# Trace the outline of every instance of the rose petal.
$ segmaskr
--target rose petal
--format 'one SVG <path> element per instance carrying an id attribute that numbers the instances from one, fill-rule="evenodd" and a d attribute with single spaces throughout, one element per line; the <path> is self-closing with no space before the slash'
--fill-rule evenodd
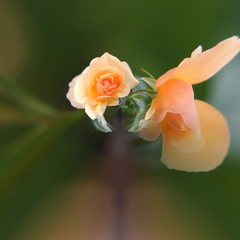
<path id="1" fill-rule="evenodd" d="M 177 68 L 175 72 L 169 77 L 174 80 L 175 78 L 183 80 L 193 84 L 199 83 L 206 80 L 212 76 L 217 72 L 233 58 L 240 50 L 240 40 L 235 36 L 223 41 L 219 43 L 214 47 L 210 49 L 199 54 L 193 54 L 192 58 L 187 58 L 183 60 Z"/>
<path id="2" fill-rule="evenodd" d="M 157 100 L 153 99 L 150 107 L 146 113 L 145 119 L 147 120 L 151 118 L 152 118 L 153 114 L 154 116 L 156 106 L 155 105 L 156 101 Z"/>
<path id="3" fill-rule="evenodd" d="M 119 105 L 119 99 L 110 99 L 108 102 L 108 106 L 115 106 Z"/>
<path id="4" fill-rule="evenodd" d="M 176 113 L 176 114 L 186 112 L 189 107 L 194 101 L 194 95 L 193 90 L 191 84 L 188 83 L 184 81 L 176 79 L 175 79 L 167 81 L 165 84 L 161 85 L 158 89 L 158 92 L 155 103 L 155 108 L 154 120 L 157 122 L 161 122 L 165 116 L 167 112 Z"/>
<path id="5" fill-rule="evenodd" d="M 125 83 L 131 88 L 133 88 L 139 84 L 139 81 L 134 77 L 132 72 L 129 66 L 126 62 L 122 62 L 122 65 L 123 71 L 125 75 Z"/>
<path id="6" fill-rule="evenodd" d="M 114 96 L 120 98 L 122 97 L 126 97 L 125 96 L 129 95 L 131 89 L 130 89 L 128 85 L 124 83 L 123 85 L 122 83 L 122 85 L 118 90 L 119 93 Z"/>
<path id="7" fill-rule="evenodd" d="M 125 83 L 130 87 L 128 88 L 132 88 L 138 85 L 139 83 L 135 77 L 134 77 L 132 72 L 129 66 L 125 61 L 121 62 L 119 59 L 108 53 L 104 53 L 101 57 L 93 59 L 90 64 L 91 70 L 95 72 L 96 71 L 94 70 L 99 71 L 99 69 L 103 69 L 107 67 L 114 67 L 120 70 L 121 70 L 124 75 L 125 79 Z"/>
<path id="8" fill-rule="evenodd" d="M 192 52 L 191 57 L 195 57 L 199 55 L 201 52 L 202 54 L 202 46 L 199 46 Z"/>
<path id="9" fill-rule="evenodd" d="M 112 55 L 106 52 L 107 53 L 105 53 L 99 57 L 93 58 L 89 65 L 91 69 L 92 70 L 96 69 L 98 70 L 102 68 L 114 66 L 116 67 L 120 67 L 121 69 L 121 61 L 119 59 Z"/>
<path id="10" fill-rule="evenodd" d="M 81 103 L 78 102 L 74 95 L 74 91 L 76 83 L 79 77 L 79 75 L 74 78 L 73 79 L 69 84 L 69 90 L 66 96 L 69 100 L 72 106 L 79 109 L 85 108 L 85 105 Z"/>
<path id="11" fill-rule="evenodd" d="M 184 121 L 181 115 L 177 114 L 167 113 L 166 118 L 165 116 L 164 120 L 161 125 L 162 129 L 163 138 L 170 143 L 177 149 L 182 152 L 196 152 L 200 150 L 205 142 L 200 130 L 200 127 L 197 128 L 197 132 L 195 128 L 192 129 L 187 126 Z M 195 119 L 196 123 L 195 125 L 198 126 L 199 122 L 199 118 Z"/>
<path id="12" fill-rule="evenodd" d="M 182 137 L 178 137 L 167 139 L 169 138 L 163 138 L 166 139 L 170 143 L 178 150 L 185 153 L 192 153 L 199 152 L 202 148 L 205 143 L 205 140 L 202 135 L 197 135 L 196 131 L 190 130 L 186 135 L 182 135 Z"/>
<path id="13" fill-rule="evenodd" d="M 92 105 L 96 105 L 98 102 L 94 98 L 90 96 L 89 91 L 89 90 L 86 86 L 86 77 L 88 74 L 88 70 L 85 75 L 83 73 L 79 75 L 76 81 L 76 83 L 73 90 L 74 97 L 76 101 L 76 102 L 86 105 L 84 104 Z"/>
<path id="14" fill-rule="evenodd" d="M 156 82 L 156 88 L 158 88 L 169 80 L 176 70 L 178 68 L 174 68 L 170 70 L 166 72 L 166 73 L 159 77 L 157 81 Z"/>
<path id="15" fill-rule="evenodd" d="M 88 116 L 93 120 L 97 118 L 102 117 L 105 110 L 106 110 L 107 104 L 101 103 L 102 104 L 92 105 L 85 105 L 85 111 Z"/>
<path id="16" fill-rule="evenodd" d="M 169 142 L 167 138 L 163 138 L 162 162 L 167 165 L 168 168 L 187 171 L 208 171 L 218 166 L 223 160 L 227 153 L 229 146 L 230 139 L 229 135 L 229 131 L 227 123 L 223 115 L 216 109 L 212 106 L 202 101 L 196 100 L 196 104 L 200 119 L 200 123 L 203 136 L 206 142 L 203 147 L 199 152 L 189 153 L 183 152 L 178 150 Z"/>
<path id="17" fill-rule="evenodd" d="M 155 122 L 151 120 L 143 120 L 139 122 L 140 131 L 138 133 L 139 137 L 147 141 L 152 141 L 156 140 L 159 136 L 161 132 L 161 130 L 160 125 Z"/>
<path id="18" fill-rule="evenodd" d="M 195 100 L 191 101 L 193 102 L 190 102 L 188 107 L 184 112 L 180 113 L 181 116 L 185 125 L 191 129 L 193 129 L 197 135 L 198 137 L 201 133 L 199 120 L 199 116 L 196 107 Z"/>
<path id="19" fill-rule="evenodd" d="M 129 88 L 132 88 L 138 85 L 139 83 L 135 77 L 133 75 L 131 70 L 129 66 L 125 61 L 121 62 L 119 59 L 112 55 L 106 52 L 100 57 L 95 58 L 91 61 L 90 65 L 91 71 L 95 73 L 95 71 L 98 72 L 100 68 L 101 69 L 112 67 L 116 67 L 117 69 L 121 70 L 124 75 L 125 79 L 125 84 L 127 84 Z"/>

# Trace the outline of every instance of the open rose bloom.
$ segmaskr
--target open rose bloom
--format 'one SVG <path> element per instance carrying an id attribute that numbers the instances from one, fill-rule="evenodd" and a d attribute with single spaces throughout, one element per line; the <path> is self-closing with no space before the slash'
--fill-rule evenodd
<path id="1" fill-rule="evenodd" d="M 127 96 L 130 92 L 130 90 L 138 84 L 138 82 L 131 72 L 131 70 L 126 62 L 122 62 L 118 59 L 107 52 L 100 57 L 95 58 L 91 61 L 89 66 L 79 75 L 72 80 L 69 85 L 69 90 L 67 96 L 73 106 L 80 109 L 85 109 L 88 116 L 92 119 L 101 119 L 98 121 L 104 122 L 103 115 L 105 111 L 107 106 L 115 106 L 119 104 L 119 99 Z"/>
<path id="2" fill-rule="evenodd" d="M 192 54 L 190 58 L 186 58 L 175 68 L 167 72 L 156 81 L 157 95 L 146 114 L 145 119 L 140 122 L 140 129 L 139 136 L 144 139 L 149 141 L 157 139 L 161 133 L 163 142 L 162 157 L 162 162 L 170 168 L 188 171 L 207 171 L 212 169 L 219 165 L 223 160 L 228 150 L 230 141 L 228 125 L 222 114 L 212 106 L 200 100 L 195 100 L 192 85 L 202 82 L 208 79 L 212 76 L 233 58 L 240 50 L 240 40 L 236 37 L 232 37 L 221 42 L 211 49 L 203 52 L 199 46 Z"/>

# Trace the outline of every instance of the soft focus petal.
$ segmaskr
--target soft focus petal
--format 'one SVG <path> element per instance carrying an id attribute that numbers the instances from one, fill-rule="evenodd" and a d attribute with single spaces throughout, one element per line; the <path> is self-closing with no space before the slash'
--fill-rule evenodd
<path id="1" fill-rule="evenodd" d="M 74 95 L 74 91 L 76 83 L 79 77 L 79 75 L 75 77 L 69 84 L 69 90 L 67 94 L 67 98 L 68 98 L 72 106 L 79 109 L 85 108 L 85 105 L 81 103 L 77 102 L 77 100 Z"/>
<path id="2" fill-rule="evenodd" d="M 104 53 L 101 57 L 98 57 L 92 60 L 90 64 L 91 70 L 96 70 L 96 73 L 99 69 L 103 69 L 107 67 L 115 67 L 119 69 L 124 73 L 125 77 L 125 83 L 131 88 L 132 88 L 138 85 L 139 83 L 135 77 L 133 75 L 131 70 L 129 66 L 125 61 L 121 62 L 119 59 L 112 55 L 108 53 Z"/>
<path id="3" fill-rule="evenodd" d="M 147 141 L 152 141 L 156 140 L 159 136 L 161 132 L 161 130 L 160 125 L 155 122 L 151 120 L 143 120 L 139 122 L 140 131 L 138 133 L 139 137 Z"/>
<path id="4" fill-rule="evenodd" d="M 77 78 L 76 83 L 74 87 L 73 92 L 74 97 L 77 102 L 85 105 L 86 104 L 90 104 L 94 105 L 98 103 L 97 102 L 94 98 L 90 98 L 89 96 L 89 92 L 87 86 L 86 88 L 85 74 L 81 73 Z"/>
<path id="5" fill-rule="evenodd" d="M 196 107 L 195 100 L 191 101 L 193 102 L 190 102 L 188 107 L 185 111 L 181 113 L 181 116 L 185 125 L 191 129 L 193 129 L 195 132 L 197 136 L 201 135 L 200 125 L 199 120 L 199 116 Z"/>
<path id="6" fill-rule="evenodd" d="M 181 115 L 177 114 L 167 113 L 165 118 L 161 125 L 162 129 L 163 138 L 170 143 L 177 149 L 182 152 L 196 152 L 200 150 L 205 142 L 200 130 L 200 127 L 197 128 L 197 132 L 195 128 L 192 129 L 187 126 L 184 121 Z M 196 127 L 199 123 L 199 118 L 195 119 L 196 123 Z"/>
<path id="7" fill-rule="evenodd" d="M 139 82 L 133 75 L 131 70 L 129 66 L 126 62 L 122 62 L 123 71 L 125 75 L 125 83 L 131 88 L 133 88 L 139 84 Z"/>
<path id="8" fill-rule="evenodd" d="M 119 99 L 110 99 L 108 102 L 108 106 L 115 106 L 119 105 Z"/>
<path id="9" fill-rule="evenodd" d="M 146 113 L 145 119 L 148 120 L 149 119 L 154 115 L 156 106 L 155 105 L 156 101 L 157 100 L 153 99 L 150 107 Z"/>
<path id="10" fill-rule="evenodd" d="M 167 138 L 163 137 L 163 141 L 162 162 L 167 165 L 168 168 L 187 171 L 208 171 L 218 166 L 223 160 L 227 153 L 229 146 L 230 139 L 228 126 L 226 121 L 222 114 L 216 109 L 212 106 L 202 101 L 196 100 L 196 104 L 200 119 L 200 123 L 203 136 L 205 140 L 205 144 L 199 152 L 189 153 L 183 152 L 178 150 L 169 142 Z"/>
<path id="11" fill-rule="evenodd" d="M 223 41 L 219 43 L 214 47 L 210 49 L 199 54 L 193 54 L 192 58 L 187 58 L 183 60 L 176 70 L 171 76 L 171 79 L 180 79 L 188 82 L 192 84 L 195 84 L 206 80 L 212 76 L 217 72 L 233 58 L 240 50 L 240 40 L 235 36 Z"/>
<path id="12" fill-rule="evenodd" d="M 191 57 L 195 57 L 199 55 L 201 52 L 202 54 L 202 46 L 199 46 L 192 52 Z"/>
<path id="13" fill-rule="evenodd" d="M 173 74 L 176 70 L 176 68 L 174 68 L 170 70 L 166 72 L 166 73 L 159 77 L 157 81 L 156 82 L 156 88 L 158 88 L 169 80 Z"/>
<path id="14" fill-rule="evenodd" d="M 201 136 L 203 135 L 197 135 L 197 133 L 195 131 L 191 130 L 185 135 L 179 136 L 179 137 L 177 136 L 173 138 L 167 139 L 168 142 L 178 150 L 185 153 L 192 153 L 199 152 L 202 148 L 205 143 L 205 139 Z"/>
<path id="15" fill-rule="evenodd" d="M 107 104 L 105 104 L 101 103 L 103 104 L 91 105 L 85 105 L 85 110 L 87 115 L 93 120 L 97 118 L 102 117 L 105 110 L 106 110 Z"/>
<path id="16" fill-rule="evenodd" d="M 131 90 L 127 84 L 123 84 L 119 90 L 119 93 L 115 95 L 117 96 L 115 97 L 122 98 L 120 97 L 124 97 L 128 95 L 129 95 L 130 91 Z"/>
<path id="17" fill-rule="evenodd" d="M 120 60 L 114 56 L 106 52 L 102 56 L 94 58 L 90 63 L 90 65 L 89 65 L 92 70 L 95 69 L 97 70 L 100 69 L 107 67 L 115 66 L 116 67 L 121 67 L 122 64 Z"/>
<path id="18" fill-rule="evenodd" d="M 176 113 L 180 113 L 180 114 L 187 111 L 188 110 L 190 105 L 194 102 L 194 95 L 193 90 L 191 84 L 188 83 L 177 79 L 173 79 L 168 81 L 164 84 L 158 88 L 158 91 L 156 99 L 155 108 L 154 120 L 158 122 L 162 121 L 165 116 L 167 112 Z"/>

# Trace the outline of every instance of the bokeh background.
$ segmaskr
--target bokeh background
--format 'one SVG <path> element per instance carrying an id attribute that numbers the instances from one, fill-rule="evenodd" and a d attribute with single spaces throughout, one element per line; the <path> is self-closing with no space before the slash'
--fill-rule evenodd
<path id="1" fill-rule="evenodd" d="M 87 240 L 114 239 L 111 225 L 113 217 L 112 191 L 104 175 L 108 175 L 105 165 L 109 149 L 115 140 L 114 134 L 106 134 L 96 131 L 84 113 L 73 109 L 65 96 L 68 90 L 68 82 L 83 70 L 94 57 L 102 55 L 106 51 L 128 62 L 135 74 L 142 75 L 140 68 L 144 68 L 157 77 L 176 65 L 200 44 L 206 50 L 225 38 L 235 35 L 240 35 L 240 0 L 203 0 L 199 1 L 155 0 L 114 0 L 110 1 L 84 0 L 0 0 L 0 192 L 0 240 L 55 240 Z M 127 153 L 126 161 L 131 169 L 127 185 L 125 227 L 125 239 L 134 240 L 177 240 L 181 239 L 230 240 L 240 239 L 240 151 L 240 103 L 239 85 L 240 71 L 240 56 L 237 57 L 209 81 L 194 87 L 196 97 L 211 103 L 223 112 L 229 122 L 231 133 L 231 148 L 227 157 L 222 165 L 213 171 L 206 173 L 187 173 L 168 169 L 160 162 L 161 152 L 161 140 L 149 144 L 139 139 L 133 134 L 127 135 L 122 144 Z"/>

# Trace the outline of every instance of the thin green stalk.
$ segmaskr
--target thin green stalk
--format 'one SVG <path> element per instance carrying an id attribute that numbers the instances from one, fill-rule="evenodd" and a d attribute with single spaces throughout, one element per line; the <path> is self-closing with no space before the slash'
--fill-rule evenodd
<path id="1" fill-rule="evenodd" d="M 31 170 L 35 165 L 47 151 L 57 140 L 59 138 L 63 135 L 66 130 L 84 116 L 84 111 L 75 111 L 73 112 L 67 112 L 62 114 L 48 127 L 39 135 L 36 135 L 36 139 L 28 144 L 30 145 L 24 144 L 26 146 L 23 150 L 19 156 L 15 156 L 11 165 L 6 168 L 5 172 L 2 173 L 0 177 L 0 202 L 6 198 L 7 194 L 14 186 L 18 184 L 19 180 L 25 176 L 27 172 Z"/>
<path id="2" fill-rule="evenodd" d="M 44 102 L 36 98 L 23 89 L 14 82 L 8 79 L 0 73 L 0 95 L 8 100 L 9 100 L 19 107 L 29 112 L 42 116 L 54 117 L 57 116 L 58 112 L 56 109 Z"/>
<path id="3" fill-rule="evenodd" d="M 137 94 L 142 93 L 154 94 L 155 96 L 156 92 L 155 91 L 148 89 L 140 89 L 142 90 L 137 90 L 131 93 L 128 97 L 129 98 L 130 98 Z"/>

